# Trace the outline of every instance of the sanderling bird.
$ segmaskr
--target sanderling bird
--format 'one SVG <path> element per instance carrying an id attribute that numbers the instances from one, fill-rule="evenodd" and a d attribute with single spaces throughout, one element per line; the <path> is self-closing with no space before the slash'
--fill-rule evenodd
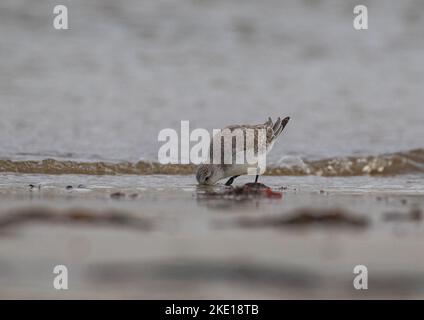
<path id="1" fill-rule="evenodd" d="M 249 128 L 254 131 L 254 143 L 247 143 L 247 138 L 241 146 L 235 147 L 234 140 L 235 139 L 231 138 L 231 149 L 233 160 L 238 152 L 244 152 L 253 151 L 256 155 L 258 151 L 258 136 L 257 132 L 260 130 L 264 130 L 266 136 L 264 140 L 266 140 L 264 149 L 266 154 L 270 151 L 274 143 L 289 121 L 290 117 L 282 119 L 279 117 L 274 123 L 270 117 L 265 123 L 256 125 L 232 125 L 225 128 L 221 131 L 223 132 L 227 129 L 232 132 L 237 129 L 241 130 L 246 138 L 246 132 Z M 205 164 L 200 164 L 197 169 L 196 178 L 199 184 L 206 185 L 213 185 L 223 179 L 230 177 L 231 178 L 224 184 L 228 186 L 233 183 L 234 179 L 242 175 L 248 174 L 248 169 L 251 164 L 224 164 L 223 160 L 219 164 L 212 163 L 211 159 L 213 159 L 213 148 L 214 140 L 218 136 L 214 136 L 211 141 L 209 155 L 209 163 Z M 255 183 L 258 181 L 258 174 L 256 174 Z M 222 145 L 221 152 L 226 147 Z"/>

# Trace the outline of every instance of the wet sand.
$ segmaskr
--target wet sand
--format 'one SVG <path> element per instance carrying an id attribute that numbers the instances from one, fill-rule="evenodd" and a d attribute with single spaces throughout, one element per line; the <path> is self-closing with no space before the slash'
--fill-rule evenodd
<path id="1" fill-rule="evenodd" d="M 293 298 L 424 298 L 423 215 L 424 201 L 422 189 L 406 189 L 395 182 L 399 180 L 408 181 L 413 185 L 412 177 L 387 178 L 386 183 L 378 182 L 381 187 L 367 189 L 364 177 L 357 180 L 313 177 L 262 177 L 262 182 L 272 187 L 272 191 L 249 192 L 221 187 L 209 189 L 195 187 L 191 176 L 109 177 L 2 175 L 2 181 L 8 181 L 0 186 L 0 298 L 51 298 L 56 299 L 79 298 L 215 298 L 219 299 L 234 298 L 270 299 Z M 53 288 L 53 267 L 60 264 L 67 266 L 69 274 L 69 291 L 58 291 Z M 368 290 L 355 290 L 353 286 L 353 268 L 357 265 L 367 265 L 369 275 Z M 242 187 L 249 179 L 242 178 L 235 184 Z"/>

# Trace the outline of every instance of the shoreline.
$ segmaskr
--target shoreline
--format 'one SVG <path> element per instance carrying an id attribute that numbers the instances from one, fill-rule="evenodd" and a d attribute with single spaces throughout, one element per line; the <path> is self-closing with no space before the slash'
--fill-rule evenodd
<path id="1" fill-rule="evenodd" d="M 336 177 L 341 176 L 360 176 L 364 175 L 383 176 L 405 174 L 424 174 L 424 149 L 414 149 L 410 150 L 376 155 L 342 156 L 311 160 L 305 159 L 299 156 L 287 156 L 277 163 L 270 163 L 264 175 L 271 176 L 303 176 L 310 175 Z M 190 175 L 194 173 L 197 166 L 193 164 L 163 164 L 153 161 L 141 160 L 136 162 L 124 161 L 115 162 L 111 161 L 96 161 L 60 160 L 52 158 L 37 160 L 14 160 L 0 159 L 0 173 L 39 174 L 54 174 L 58 175 L 67 174 L 102 175 L 120 175 L 124 174 L 145 175 L 161 174 L 168 175 Z"/>

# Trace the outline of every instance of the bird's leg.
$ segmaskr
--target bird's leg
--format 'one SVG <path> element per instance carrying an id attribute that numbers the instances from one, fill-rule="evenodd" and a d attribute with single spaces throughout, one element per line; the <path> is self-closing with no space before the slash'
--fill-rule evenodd
<path id="1" fill-rule="evenodd" d="M 239 177 L 239 175 L 235 175 L 237 176 L 232 176 L 225 184 L 226 186 L 230 186 L 233 182 L 235 178 Z"/>
<path id="2" fill-rule="evenodd" d="M 255 183 L 257 183 L 259 175 L 256 175 L 255 179 Z"/>

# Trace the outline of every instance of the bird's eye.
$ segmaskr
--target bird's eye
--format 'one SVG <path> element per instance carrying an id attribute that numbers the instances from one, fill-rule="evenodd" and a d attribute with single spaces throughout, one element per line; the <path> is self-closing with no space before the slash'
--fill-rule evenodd
<path id="1" fill-rule="evenodd" d="M 209 179 L 209 177 L 207 177 L 206 176 L 205 181 L 208 181 Z"/>

